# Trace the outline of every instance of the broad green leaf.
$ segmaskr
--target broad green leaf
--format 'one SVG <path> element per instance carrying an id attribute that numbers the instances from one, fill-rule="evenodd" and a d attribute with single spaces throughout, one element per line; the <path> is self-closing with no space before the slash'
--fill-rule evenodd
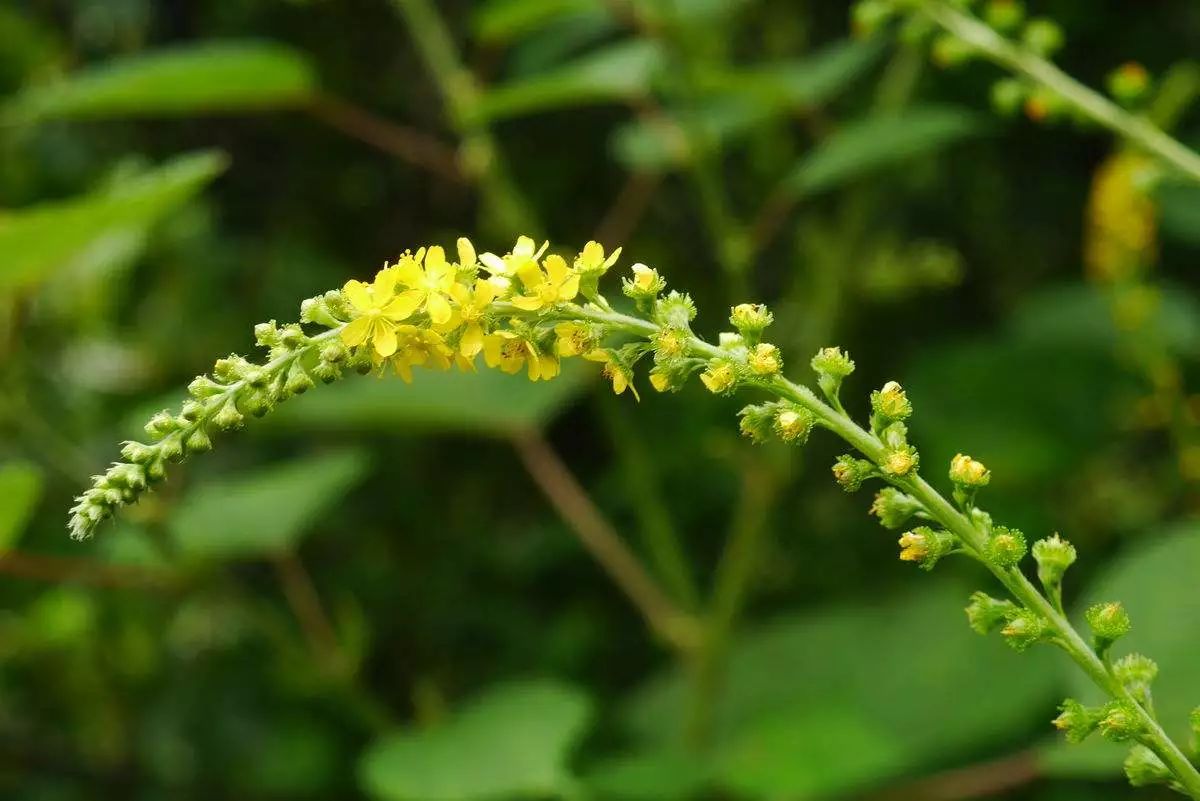
<path id="1" fill-rule="evenodd" d="M 977 115 L 961 109 L 948 107 L 915 107 L 901 113 L 862 118 L 850 123 L 820 143 L 813 151 L 802 158 L 786 180 L 787 187 L 796 194 L 809 195 L 828 190 L 874 171 L 898 165 L 917 157 L 939 151 L 967 138 L 980 134 L 984 128 Z"/>
<path id="2" fill-rule="evenodd" d="M 56 270 L 87 257 L 93 249 L 108 247 L 107 243 L 143 230 L 192 197 L 225 168 L 225 157 L 215 152 L 201 152 L 177 157 L 159 168 L 141 173 L 78 199 L 49 203 L 0 215 L 0 293 L 37 282 Z"/>
<path id="3" fill-rule="evenodd" d="M 679 750 L 651 750 L 608 759 L 591 766 L 581 779 L 592 796 L 610 801 L 681 801 L 695 796 L 711 782 L 712 768 L 708 759 L 701 754 Z"/>
<path id="4" fill-rule="evenodd" d="M 940 582 L 906 597 L 882 600 L 874 605 L 844 606 L 777 619 L 742 635 L 735 643 L 727 670 L 727 686 L 713 708 L 715 769 L 721 786 L 764 797 L 809 798 L 877 784 L 895 775 L 938 764 L 1008 738 L 1050 713 L 1060 675 L 1048 666 L 1049 652 L 1016 655 L 995 638 L 981 638 L 968 629 L 962 610 L 970 589 Z M 666 743 L 675 739 L 689 704 L 690 681 L 684 671 L 674 670 L 644 686 L 628 703 L 625 718 L 629 730 L 643 742 Z M 989 688 L 963 705 L 947 688 L 969 686 Z"/>
<path id="5" fill-rule="evenodd" d="M 1114 658 L 1134 651 L 1150 657 L 1159 664 L 1160 672 L 1153 686 L 1154 707 L 1166 732 L 1180 743 L 1189 742 L 1188 712 L 1200 705 L 1200 637 L 1200 592 L 1196 592 L 1196 577 L 1200 575 L 1200 523 L 1183 523 L 1158 533 L 1151 541 L 1132 546 L 1099 575 L 1074 607 L 1073 617 L 1082 626 L 1083 609 L 1096 602 L 1119 600 L 1126 606 L 1133 622 L 1133 630 L 1114 647 Z M 1043 753 L 1044 766 L 1056 774 L 1088 776 L 1100 773 L 1120 774 L 1126 748 L 1105 742 L 1098 735 L 1077 746 L 1051 744 Z M 1069 695 L 1087 703 L 1101 703 L 1105 698 L 1080 670 L 1068 670 Z"/>
<path id="6" fill-rule="evenodd" d="M 703 91 L 716 94 L 735 94 L 752 97 L 756 102 L 776 107 L 781 111 L 797 112 L 823 103 L 837 95 L 875 63 L 882 51 L 882 39 L 840 41 L 800 58 L 789 59 L 749 68 L 702 72 L 698 79 L 699 88 Z"/>
<path id="7" fill-rule="evenodd" d="M 607 12 L 600 0 L 491 0 L 478 6 L 473 15 L 474 30 L 480 39 L 493 42 L 514 40 L 565 18 Z"/>
<path id="8" fill-rule="evenodd" d="M 371 746 L 360 763 L 360 784 L 370 796 L 387 801 L 471 801 L 489 799 L 556 796 L 571 780 L 566 762 L 592 717 L 589 700 L 575 688 L 552 681 L 541 680 L 506 684 L 488 689 L 442 726 L 428 729 L 405 729 L 384 737 Z"/>
<path id="9" fill-rule="evenodd" d="M 547 423 L 582 391 L 587 381 L 597 373 L 590 365 L 567 361 L 560 376 L 549 382 L 531 383 L 524 374 L 508 375 L 497 370 L 483 369 L 471 374 L 417 370 L 412 384 L 406 384 L 396 377 L 351 379 L 320 388 L 290 401 L 267 419 L 264 427 L 313 428 L 332 430 L 390 429 L 425 430 L 501 435 L 539 427 Z"/>
<path id="10" fill-rule="evenodd" d="M 178 551 L 185 556 L 205 558 L 233 558 L 271 555 L 288 550 L 332 509 L 366 474 L 369 461 L 364 451 L 348 450 L 288 461 L 284 464 L 230 476 L 198 486 L 187 494 L 172 517 L 169 529 Z"/>
<path id="11" fill-rule="evenodd" d="M 841 42 L 807 56 L 752 69 L 715 71 L 700 74 L 698 81 L 705 95 L 692 109 L 671 114 L 685 127 L 701 131 L 709 148 L 726 146 L 765 121 L 822 104 L 837 94 L 875 62 L 880 52 L 878 40 L 862 42 Z M 686 141 L 676 126 L 653 120 L 634 120 L 616 128 L 611 145 L 615 158 L 628 168 L 645 171 L 657 171 L 680 166 L 688 160 L 690 147 L 696 146 Z"/>
<path id="12" fill-rule="evenodd" d="M 630 101 L 648 95 L 654 76 L 664 62 L 661 48 L 655 41 L 633 40 L 613 44 L 585 55 L 552 71 L 503 84 L 488 90 L 480 100 L 475 112 L 483 119 L 494 120 L 541 112 L 551 109 L 601 103 Z"/>
<path id="13" fill-rule="evenodd" d="M 34 465 L 26 462 L 10 462 L 0 465 L 0 555 L 14 546 L 28 523 L 41 495 L 43 483 L 43 472 Z"/>
<path id="14" fill-rule="evenodd" d="M 315 88 L 314 71 L 305 56 L 284 45 L 266 42 L 218 42 L 184 46 L 125 57 L 84 69 L 53 83 L 29 87 L 6 104 L 0 112 L 0 119 L 8 122 L 29 123 L 52 119 L 90 119 L 189 115 L 206 112 L 256 110 L 295 105 L 307 100 Z"/>

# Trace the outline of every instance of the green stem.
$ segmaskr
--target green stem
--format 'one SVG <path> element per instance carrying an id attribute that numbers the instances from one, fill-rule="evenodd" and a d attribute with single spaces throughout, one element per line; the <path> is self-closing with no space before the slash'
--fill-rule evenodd
<path id="1" fill-rule="evenodd" d="M 919 8 L 928 18 L 994 62 L 1051 90 L 1073 107 L 1100 125 L 1127 139 L 1192 179 L 1200 182 L 1200 156 L 1164 132 L 1146 119 L 1130 114 L 1097 92 L 1082 84 L 1050 62 L 1026 48 L 1014 43 L 971 15 L 956 8 L 945 0 L 921 0 Z"/>
<path id="2" fill-rule="evenodd" d="M 999 567 L 982 557 L 987 535 L 918 474 L 891 480 L 923 504 L 929 516 L 960 538 L 967 550 L 977 557 L 1021 604 L 1044 619 L 1054 634 L 1057 642 L 1093 683 L 1112 699 L 1126 703 L 1137 712 L 1142 731 L 1140 740 L 1158 755 L 1172 772 L 1180 785 L 1191 798 L 1200 799 L 1200 772 L 1179 747 L 1166 733 L 1149 710 L 1132 695 L 1098 656 L 1068 619 L 1018 569 Z M 795 402 L 811 411 L 821 424 L 878 465 L 884 459 L 886 449 L 883 442 L 854 422 L 849 416 L 825 403 L 810 389 L 781 377 L 776 377 L 757 385 L 777 397 Z M 617 313 L 569 307 L 567 313 L 577 318 L 590 319 L 639 336 L 649 336 L 659 328 L 649 321 Z M 723 350 L 693 336 L 687 348 L 691 354 L 701 358 L 724 356 Z"/>

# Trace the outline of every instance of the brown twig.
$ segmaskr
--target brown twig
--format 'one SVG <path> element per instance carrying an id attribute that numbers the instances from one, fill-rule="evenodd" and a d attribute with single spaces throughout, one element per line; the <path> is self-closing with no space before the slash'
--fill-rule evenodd
<path id="1" fill-rule="evenodd" d="M 928 776 L 900 786 L 867 796 L 872 801 L 957 801 L 995 796 L 1029 784 L 1040 777 L 1036 753 L 1030 749 L 999 758 Z"/>
<path id="2" fill-rule="evenodd" d="M 639 171 L 630 174 L 595 230 L 594 238 L 608 247 L 627 241 L 648 209 L 650 203 L 661 184 L 662 177 L 659 173 Z"/>
<path id="3" fill-rule="evenodd" d="M 692 616 L 677 608 L 646 571 L 611 524 L 602 514 L 546 439 L 539 432 L 524 432 L 512 436 L 512 443 L 531 477 L 588 551 L 639 611 L 653 630 L 667 642 L 684 652 L 692 651 L 698 640 L 699 626 Z"/>
<path id="4" fill-rule="evenodd" d="M 309 573 L 295 552 L 288 551 L 273 558 L 272 562 L 290 608 L 300 625 L 317 662 L 331 673 L 340 675 L 347 666 L 334 628 Z"/>
<path id="5" fill-rule="evenodd" d="M 421 131 L 383 119 L 360 107 L 342 99 L 328 95 L 318 95 L 305 107 L 315 118 L 344 134 L 455 182 L 462 182 L 466 180 L 460 167 L 456 151 L 453 147 Z"/>
<path id="6" fill-rule="evenodd" d="M 123 565 L 112 565 L 81 558 L 53 556 L 14 551 L 9 551 L 0 556 L 0 574 L 26 579 L 56 583 L 80 583 L 98 587 L 164 589 L 172 582 L 172 575 L 167 572 Z"/>

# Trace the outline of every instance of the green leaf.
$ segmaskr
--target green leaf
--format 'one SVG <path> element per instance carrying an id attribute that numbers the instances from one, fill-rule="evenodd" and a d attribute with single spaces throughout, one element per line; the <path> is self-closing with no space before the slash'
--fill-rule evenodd
<path id="1" fill-rule="evenodd" d="M 491 42 L 512 41 L 565 18 L 594 14 L 598 12 L 607 13 L 603 4 L 597 0 L 492 0 L 478 6 L 473 17 L 474 30 L 479 39 Z"/>
<path id="2" fill-rule="evenodd" d="M 145 229 L 192 197 L 225 168 L 226 158 L 216 152 L 201 152 L 177 157 L 159 168 L 141 173 L 78 199 L 49 203 L 0 215 L 0 293 L 40 281 L 54 271 L 86 257 L 93 249 L 106 247 L 106 243 Z"/>
<path id="3" fill-rule="evenodd" d="M 941 763 L 1011 737 L 1050 712 L 1060 675 L 1044 661 L 1053 657 L 1048 651 L 1016 655 L 995 638 L 981 638 L 968 629 L 962 611 L 969 589 L 942 582 L 905 597 L 889 599 L 876 605 L 845 606 L 781 618 L 743 634 L 735 643 L 727 669 L 727 685 L 714 707 L 714 761 L 719 783 L 726 788 L 764 797 L 805 798 L 838 793 L 879 783 L 900 774 Z M 643 742 L 666 743 L 677 737 L 679 721 L 685 720 L 691 686 L 686 671 L 674 670 L 648 684 L 631 699 L 624 716 L 628 729 Z M 960 686 L 988 687 L 965 705 L 945 689 Z"/>
<path id="4" fill-rule="evenodd" d="M 0 120 L 10 123 L 30 123 L 53 119 L 93 119 L 189 115 L 208 112 L 257 110 L 297 105 L 311 96 L 315 87 L 314 70 L 304 55 L 288 47 L 269 42 L 222 42 L 185 46 L 120 58 L 76 72 L 56 82 L 31 87 L 16 96 L 0 110 Z"/>
<path id="5" fill-rule="evenodd" d="M 186 495 L 171 519 L 169 530 L 180 553 L 186 556 L 205 558 L 245 558 L 276 554 L 290 549 L 365 476 L 370 461 L 364 451 L 349 450 L 288 461 L 284 464 L 230 476 L 197 487 Z"/>
<path id="6" fill-rule="evenodd" d="M 552 109 L 592 104 L 632 101 L 650 93 L 652 80 L 664 61 L 661 47 L 655 42 L 647 40 L 633 40 L 609 45 L 547 72 L 492 88 L 482 97 L 475 111 L 481 119 L 495 120 L 541 112 Z"/>
<path id="7" fill-rule="evenodd" d="M 597 372 L 588 365 L 566 362 L 560 375 L 554 381 L 531 383 L 524 374 L 510 375 L 491 369 L 472 374 L 417 370 L 411 385 L 396 378 L 345 380 L 294 399 L 266 419 L 264 427 L 292 429 L 301 427 L 330 430 L 397 429 L 444 431 L 502 436 L 543 426 L 575 398 Z"/>
<path id="8" fill-rule="evenodd" d="M 591 766 L 581 779 L 592 796 L 610 801 L 679 801 L 696 796 L 709 784 L 712 772 L 709 760 L 699 753 L 667 749 L 641 752 L 608 759 Z"/>
<path id="9" fill-rule="evenodd" d="M 405 729 L 383 737 L 370 747 L 360 763 L 360 784 L 370 796 L 387 801 L 469 801 L 524 796 L 542 797 L 559 794 L 571 781 L 566 762 L 589 722 L 592 710 L 588 699 L 573 687 L 545 680 L 510 683 L 488 689 L 442 726 L 428 729 Z"/>
<path id="10" fill-rule="evenodd" d="M 882 115 L 855 120 L 821 142 L 815 150 L 803 157 L 785 181 L 785 185 L 796 194 L 809 195 L 828 190 L 874 171 L 898 165 L 917 157 L 937 152 L 967 138 L 980 134 L 985 129 L 978 116 L 962 109 L 947 107 L 916 107 L 897 114 Z"/>
<path id="11" fill-rule="evenodd" d="M 1195 592 L 1196 578 L 1200 573 L 1200 524 L 1189 521 L 1158 533 L 1152 540 L 1130 548 L 1097 576 L 1074 608 L 1074 617 L 1081 621 L 1083 610 L 1093 603 L 1118 599 L 1125 605 L 1133 621 L 1133 630 L 1114 647 L 1114 658 L 1135 651 L 1156 660 L 1161 672 L 1152 688 L 1155 708 L 1164 730 L 1179 743 L 1189 743 L 1188 712 L 1200 705 L 1200 634 L 1193 622 L 1200 620 L 1200 593 Z M 1081 745 L 1052 744 L 1042 751 L 1044 768 L 1056 775 L 1071 776 L 1120 775 L 1127 747 L 1106 742 L 1096 735 Z M 1068 670 L 1069 695 L 1086 703 L 1100 703 L 1106 699 L 1080 670 Z"/>
<path id="12" fill-rule="evenodd" d="M 0 554 L 14 547 L 19 537 L 25 529 L 41 496 L 43 484 L 43 473 L 37 466 L 26 462 L 10 462 L 0 466 Z"/>

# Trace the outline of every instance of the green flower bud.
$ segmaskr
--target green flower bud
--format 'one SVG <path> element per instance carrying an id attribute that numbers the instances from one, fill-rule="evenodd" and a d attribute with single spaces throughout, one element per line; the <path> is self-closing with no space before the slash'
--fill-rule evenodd
<path id="1" fill-rule="evenodd" d="M 147 485 L 147 467 L 140 465 L 121 463 L 116 463 L 110 468 L 105 477 L 107 484 L 137 492 L 145 489 Z M 150 461 L 151 465 L 157 461 L 157 451 L 156 458 Z"/>
<path id="2" fill-rule="evenodd" d="M 1112 667 L 1114 676 L 1140 701 L 1144 703 L 1148 702 L 1150 697 L 1150 688 L 1158 673 L 1158 665 L 1152 659 L 1137 653 L 1131 653 L 1115 661 Z"/>
<path id="3" fill-rule="evenodd" d="M 1031 646 L 1047 638 L 1049 633 L 1047 624 L 1042 618 L 1029 610 L 1019 608 L 1010 615 L 1007 622 L 1001 630 L 1001 634 L 1009 645 L 1019 652 L 1023 652 Z"/>
<path id="4" fill-rule="evenodd" d="M 129 462 L 137 464 L 146 464 L 157 457 L 157 448 L 135 441 L 126 441 L 121 450 L 121 456 Z"/>
<path id="5" fill-rule="evenodd" d="M 1024 108 L 1027 117 L 1034 122 L 1046 122 L 1060 117 L 1066 109 L 1063 99 L 1054 91 L 1044 87 L 1036 87 L 1030 92 L 1025 101 Z"/>
<path id="6" fill-rule="evenodd" d="M 1026 86 L 1021 80 L 1013 78 L 1005 78 L 996 81 L 992 86 L 990 96 L 993 107 L 1001 116 L 1011 117 L 1016 115 L 1021 109 L 1027 94 Z"/>
<path id="7" fill-rule="evenodd" d="M 270 320 L 272 321 L 256 324 L 253 331 L 257 344 L 263 347 L 270 348 L 277 346 L 280 342 L 280 334 L 275 320 Z"/>
<path id="8" fill-rule="evenodd" d="M 902 561 L 916 562 L 924 570 L 932 570 L 938 561 L 952 551 L 957 546 L 957 540 L 951 533 L 921 526 L 905 533 L 899 538 L 898 543 L 901 549 L 899 557 Z"/>
<path id="9" fill-rule="evenodd" d="M 1131 748 L 1123 764 L 1124 771 L 1131 785 L 1135 787 L 1142 787 L 1160 784 L 1170 784 L 1174 782 L 1174 775 L 1154 752 L 1142 744 L 1135 744 Z"/>
<path id="10" fill-rule="evenodd" d="M 1092 605 L 1085 611 L 1085 618 L 1093 633 L 1095 647 L 1098 653 L 1104 654 L 1112 644 L 1130 631 L 1131 627 L 1131 621 L 1127 612 L 1120 602 L 1106 602 Z"/>
<path id="11" fill-rule="evenodd" d="M 987 635 L 1008 621 L 1018 611 L 1018 607 L 1011 601 L 996 599 L 982 592 L 974 592 L 971 597 L 966 612 L 970 627 L 979 634 Z"/>
<path id="12" fill-rule="evenodd" d="M 695 317 L 697 312 L 696 307 L 689 295 L 673 290 L 655 304 L 653 316 L 656 322 L 665 327 L 672 327 L 685 331 L 690 331 L 689 324 Z"/>
<path id="13" fill-rule="evenodd" d="M 990 471 L 980 462 L 967 455 L 959 453 L 952 459 L 949 474 L 950 480 L 959 487 L 968 488 L 977 488 L 987 486 L 990 481 Z"/>
<path id="14" fill-rule="evenodd" d="M 159 482 L 166 478 L 166 470 L 165 461 L 161 459 L 157 459 L 146 465 L 146 477 L 148 482 Z"/>
<path id="15" fill-rule="evenodd" d="M 936 65 L 943 68 L 952 68 L 960 66 L 968 62 L 975 53 L 975 49 L 967 42 L 949 33 L 943 33 L 936 37 L 931 48 L 931 58 Z"/>
<path id="16" fill-rule="evenodd" d="M 245 379 L 248 371 L 257 368 L 239 355 L 232 354 L 217 361 L 214 366 L 213 373 L 218 380 L 225 383 L 231 383 Z"/>
<path id="17" fill-rule="evenodd" d="M 777 405 L 773 428 L 776 435 L 786 443 L 805 443 L 815 423 L 814 415 L 808 410 L 795 404 L 784 402 Z"/>
<path id="18" fill-rule="evenodd" d="M 1132 104 L 1144 97 L 1150 86 L 1150 77 L 1148 72 L 1141 64 L 1134 62 L 1126 62 L 1108 75 L 1107 82 L 1107 87 L 1110 94 L 1117 100 L 1123 104 Z"/>
<path id="19" fill-rule="evenodd" d="M 915 498 L 892 487 L 886 487 L 877 493 L 870 509 L 870 513 L 878 517 L 884 527 L 890 529 L 899 529 L 916 513 L 923 509 L 922 504 Z"/>
<path id="20" fill-rule="evenodd" d="M 313 379 L 297 360 L 293 363 L 289 369 L 285 387 L 285 391 L 289 394 L 302 394 L 315 385 Z"/>
<path id="21" fill-rule="evenodd" d="M 336 364 L 341 362 L 348 356 L 348 351 L 339 338 L 328 343 L 321 349 L 320 356 L 321 360 Z"/>
<path id="22" fill-rule="evenodd" d="M 984 8 L 984 18 L 989 26 L 1001 32 L 1012 32 L 1024 21 L 1025 10 L 1023 4 L 1017 0 L 991 0 Z"/>
<path id="23" fill-rule="evenodd" d="M 198 376 L 189 383 L 188 388 L 188 392 L 195 398 L 199 400 L 204 400 L 220 394 L 226 390 L 225 386 L 214 381 L 207 376 Z"/>
<path id="24" fill-rule="evenodd" d="M 989 561 L 1001 567 L 1010 568 L 1018 564 L 1027 552 L 1026 539 L 1021 531 L 1001 526 L 993 528 L 986 547 L 986 556 Z"/>
<path id="25" fill-rule="evenodd" d="M 820 350 L 811 361 L 812 369 L 821 377 L 828 377 L 840 380 L 852 374 L 855 368 L 854 362 L 837 347 L 828 347 Z"/>
<path id="26" fill-rule="evenodd" d="M 279 344 L 285 348 L 292 351 L 308 343 L 309 339 L 299 324 L 295 323 L 288 323 L 279 329 Z"/>
<path id="27" fill-rule="evenodd" d="M 775 416 L 775 409 L 773 404 L 759 404 L 745 406 L 739 413 L 740 419 L 739 427 L 742 433 L 756 443 L 764 443 L 770 439 L 772 434 Z"/>
<path id="28" fill-rule="evenodd" d="M 184 445 L 188 453 L 204 453 L 212 450 L 212 443 L 206 431 L 201 427 L 197 427 L 187 435 L 184 441 Z"/>
<path id="29" fill-rule="evenodd" d="M 316 324 L 328 328 L 333 328 L 341 324 L 343 319 L 348 318 L 348 310 L 341 292 L 337 291 L 330 291 L 323 295 L 307 299 L 301 303 L 300 312 L 300 318 L 302 322 Z"/>
<path id="30" fill-rule="evenodd" d="M 338 380 L 341 376 L 341 369 L 340 364 L 321 359 L 317 363 L 313 369 L 313 374 L 316 378 L 324 383 L 328 384 Z"/>
<path id="31" fill-rule="evenodd" d="M 148 435 L 157 440 L 162 438 L 177 430 L 181 427 L 181 422 L 167 410 L 163 410 L 154 414 L 145 425 L 144 429 Z"/>
<path id="32" fill-rule="evenodd" d="M 894 381 L 889 381 L 880 390 L 871 392 L 870 400 L 873 413 L 881 422 L 879 427 L 893 421 L 906 419 L 912 414 L 913 408 L 900 384 Z"/>
<path id="33" fill-rule="evenodd" d="M 176 462 L 182 459 L 184 455 L 184 448 L 182 437 L 178 434 L 173 434 L 165 438 L 159 443 L 159 454 L 161 458 L 172 462 Z"/>
<path id="34" fill-rule="evenodd" d="M 1101 733 L 1106 739 L 1115 742 L 1126 742 L 1140 735 L 1143 729 L 1137 710 L 1130 703 L 1123 701 L 1115 701 L 1106 705 L 1102 711 L 1098 726 Z"/>
<path id="35" fill-rule="evenodd" d="M 256 388 L 244 394 L 241 399 L 242 408 L 248 413 L 255 417 L 263 417 L 270 411 L 273 406 L 273 402 L 269 395 L 261 389 Z"/>
<path id="36" fill-rule="evenodd" d="M 905 476 L 915 471 L 919 466 L 919 455 L 915 447 L 906 444 L 889 449 L 883 456 L 880 465 L 882 472 L 888 475 L 900 477 Z"/>
<path id="37" fill-rule="evenodd" d="M 1038 577 L 1043 586 L 1048 590 L 1059 586 L 1067 569 L 1076 561 L 1076 551 L 1073 545 L 1061 538 L 1057 533 L 1052 536 L 1035 542 L 1032 548 L 1032 554 L 1038 565 Z"/>
<path id="38" fill-rule="evenodd" d="M 240 428 L 244 423 L 244 417 L 239 411 L 234 401 L 231 399 L 224 403 L 220 410 L 213 417 L 213 423 L 219 428 L 226 431 Z"/>
<path id="39" fill-rule="evenodd" d="M 739 331 L 749 344 L 756 344 L 764 330 L 773 322 L 773 315 L 764 304 L 743 303 L 731 308 L 730 323 Z"/>
<path id="40" fill-rule="evenodd" d="M 1101 711 L 1086 707 L 1076 700 L 1067 698 L 1060 707 L 1060 714 L 1053 721 L 1053 725 L 1065 734 L 1067 741 L 1071 743 L 1081 743 L 1096 729 L 1102 716 Z"/>
<path id="41" fill-rule="evenodd" d="M 1042 57 L 1050 57 L 1064 45 L 1064 37 L 1061 27 L 1055 22 L 1047 18 L 1036 18 L 1029 21 L 1022 34 L 1022 40 L 1026 47 Z"/>
<path id="42" fill-rule="evenodd" d="M 856 36 L 865 37 L 872 35 L 891 19 L 895 12 L 893 5 L 887 0 L 861 0 L 853 6 L 851 22 L 853 32 Z"/>
<path id="43" fill-rule="evenodd" d="M 877 475 L 876 468 L 871 462 L 847 454 L 839 457 L 833 466 L 832 470 L 836 481 L 848 492 L 857 491 L 866 479 Z"/>

